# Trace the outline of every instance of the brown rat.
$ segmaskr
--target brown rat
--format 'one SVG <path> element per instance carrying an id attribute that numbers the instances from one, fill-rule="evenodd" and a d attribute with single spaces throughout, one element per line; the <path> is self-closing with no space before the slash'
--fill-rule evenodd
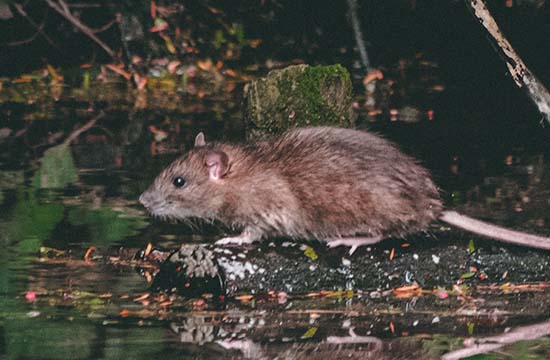
<path id="1" fill-rule="evenodd" d="M 331 127 L 295 128 L 274 139 L 241 145 L 221 143 L 206 143 L 202 133 L 197 135 L 193 149 L 167 167 L 157 178 L 148 190 L 140 196 L 140 202 L 155 216 L 175 219 L 198 218 L 218 221 L 242 231 L 241 235 L 218 240 L 219 244 L 255 242 L 267 237 L 278 236 L 325 241 L 330 246 L 352 246 L 352 251 L 358 246 L 375 243 L 387 237 L 400 237 L 425 230 L 431 222 L 439 218 L 444 221 L 476 233 L 505 241 L 517 243 L 518 237 L 525 236 L 524 245 L 550 249 L 550 239 L 508 230 L 469 218 L 452 211 L 445 211 L 437 188 L 431 179 L 429 172 L 387 140 L 367 132 Z"/>

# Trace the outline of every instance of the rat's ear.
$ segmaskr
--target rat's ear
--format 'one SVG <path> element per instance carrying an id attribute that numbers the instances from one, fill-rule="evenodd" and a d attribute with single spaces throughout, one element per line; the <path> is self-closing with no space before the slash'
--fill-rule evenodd
<path id="1" fill-rule="evenodd" d="M 226 153 L 222 151 L 210 151 L 206 156 L 206 164 L 208 169 L 209 175 L 211 180 L 217 180 L 221 178 L 226 175 L 229 169 L 229 159 Z"/>
<path id="2" fill-rule="evenodd" d="M 203 132 L 199 132 L 201 133 L 197 134 L 196 139 L 195 137 L 194 147 L 201 147 L 206 145 L 205 138 Z"/>

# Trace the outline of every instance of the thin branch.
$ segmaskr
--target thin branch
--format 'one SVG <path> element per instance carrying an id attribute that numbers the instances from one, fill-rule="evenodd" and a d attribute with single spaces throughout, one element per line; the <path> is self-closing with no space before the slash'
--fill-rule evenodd
<path id="1" fill-rule="evenodd" d="M 71 13 L 66 3 L 62 0 L 58 0 L 58 4 L 51 0 L 45 0 L 48 5 L 70 22 L 78 29 L 89 37 L 105 50 L 111 57 L 115 58 L 115 52 L 106 44 L 101 40 L 94 34 L 93 30 L 83 23 Z"/>
<path id="2" fill-rule="evenodd" d="M 104 117 L 106 115 L 105 114 L 102 110 L 97 116 L 90 120 L 85 124 L 72 132 L 66 139 L 62 144 L 67 146 L 69 145 L 80 136 L 83 132 L 87 131 L 93 127 L 97 121 Z"/>
<path id="3" fill-rule="evenodd" d="M 70 11 L 69 7 L 65 2 L 64 0 L 58 0 L 58 4 L 62 7 L 63 11 L 67 13 L 70 13 Z"/>
<path id="4" fill-rule="evenodd" d="M 32 41 L 36 38 L 37 34 L 41 34 L 51 46 L 61 51 L 60 47 L 45 33 L 44 33 L 43 29 L 45 22 L 46 17 L 47 19 L 47 11 L 44 17 L 44 21 L 39 25 L 25 12 L 23 6 L 17 3 L 12 3 L 12 4 L 19 14 L 31 24 L 37 31 L 37 32 L 27 39 L 19 41 L 13 42 L 6 44 L 9 46 L 14 46 L 27 43 Z"/>
<path id="5" fill-rule="evenodd" d="M 360 22 L 357 13 L 357 0 L 347 0 L 349 15 L 355 39 L 358 50 L 359 50 L 361 61 L 367 73 L 369 72 L 370 64 L 369 58 L 366 49 Z"/>
<path id="6" fill-rule="evenodd" d="M 548 123 L 550 123 L 550 92 L 545 87 L 527 67 L 500 30 L 496 22 L 490 13 L 484 1 L 480 0 L 467 0 L 466 2 L 473 11 L 474 15 L 494 39 L 504 58 L 509 71 L 518 87 L 524 89 L 530 98 L 538 108 L 539 112 L 545 117 Z"/>
<path id="7" fill-rule="evenodd" d="M 456 360 L 496 350 L 508 344 L 512 344 L 520 341 L 533 340 L 550 334 L 550 320 L 542 323 L 516 328 L 509 332 L 491 337 L 469 339 L 465 342 L 466 348 L 454 351 L 445 354 L 440 358 L 443 360 Z"/>
<path id="8" fill-rule="evenodd" d="M 72 3 L 68 4 L 69 8 L 77 9 L 86 8 L 100 8 L 102 5 L 98 3 Z"/>
<path id="9" fill-rule="evenodd" d="M 42 30 L 43 30 L 44 25 L 43 23 L 39 25 L 39 27 L 35 30 L 37 30 L 35 33 L 28 38 L 21 40 L 10 42 L 9 42 L 4 45 L 9 46 L 18 46 L 22 45 L 27 44 L 35 40 L 38 35 L 40 35 Z"/>
<path id="10" fill-rule="evenodd" d="M 106 24 L 98 28 L 90 28 L 91 31 L 95 34 L 106 31 L 107 30 L 114 24 L 117 23 L 117 19 L 115 18 Z"/>

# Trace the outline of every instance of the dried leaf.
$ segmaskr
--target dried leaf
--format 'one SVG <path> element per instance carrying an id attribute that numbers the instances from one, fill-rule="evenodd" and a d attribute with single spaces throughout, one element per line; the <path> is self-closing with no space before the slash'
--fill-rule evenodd
<path id="1" fill-rule="evenodd" d="M 84 259 L 85 262 L 90 263 L 91 261 L 90 257 L 93 251 L 94 251 L 97 249 L 93 246 L 92 246 L 88 248 L 85 254 Z"/>
<path id="2" fill-rule="evenodd" d="M 313 248 L 309 246 L 306 246 L 304 250 L 304 255 L 307 257 L 312 260 L 317 260 L 318 258 L 318 256 Z"/>
<path id="3" fill-rule="evenodd" d="M 469 272 L 462 274 L 460 278 L 461 279 L 467 279 L 471 278 L 476 274 L 473 272 Z"/>
<path id="4" fill-rule="evenodd" d="M 119 66 L 112 64 L 106 64 L 105 67 L 118 74 L 122 76 L 127 80 L 130 80 L 132 76 L 131 74 L 123 69 L 123 65 L 119 65 Z"/>
<path id="5" fill-rule="evenodd" d="M 136 302 L 140 302 L 149 298 L 150 297 L 150 293 L 146 293 L 142 295 L 137 298 L 136 298 L 132 301 Z"/>
<path id="6" fill-rule="evenodd" d="M 313 337 L 316 333 L 318 329 L 317 327 L 310 327 L 301 337 L 301 339 L 309 339 Z"/>

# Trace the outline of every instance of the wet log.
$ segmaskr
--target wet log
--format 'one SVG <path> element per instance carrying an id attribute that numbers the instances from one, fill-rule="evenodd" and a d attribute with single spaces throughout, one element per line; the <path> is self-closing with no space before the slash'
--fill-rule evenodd
<path id="1" fill-rule="evenodd" d="M 410 241 L 396 240 L 386 240 L 376 246 L 359 248 L 352 256 L 347 248 L 329 249 L 323 244 L 314 242 L 302 243 L 286 241 L 268 241 L 252 247 L 218 247 L 209 244 L 185 245 L 173 252 L 157 252 L 155 256 L 162 253 L 159 270 L 155 271 L 152 288 L 156 291 L 176 292 L 185 296 L 194 297 L 204 293 L 233 296 L 237 294 L 265 294 L 271 291 L 293 294 L 308 294 L 323 291 L 331 291 L 343 297 L 358 290 L 374 296 L 399 287 L 415 284 L 420 288 L 429 289 L 465 282 L 473 286 L 503 282 L 522 283 L 546 281 L 550 276 L 550 266 L 543 266 L 550 263 L 550 253 L 530 250 L 512 246 L 502 247 L 489 240 L 475 238 L 476 247 L 474 252 L 468 240 L 473 237 L 464 233 L 466 237 L 458 240 L 455 231 L 452 240 L 449 232 L 441 232 L 436 239 L 418 235 Z"/>

